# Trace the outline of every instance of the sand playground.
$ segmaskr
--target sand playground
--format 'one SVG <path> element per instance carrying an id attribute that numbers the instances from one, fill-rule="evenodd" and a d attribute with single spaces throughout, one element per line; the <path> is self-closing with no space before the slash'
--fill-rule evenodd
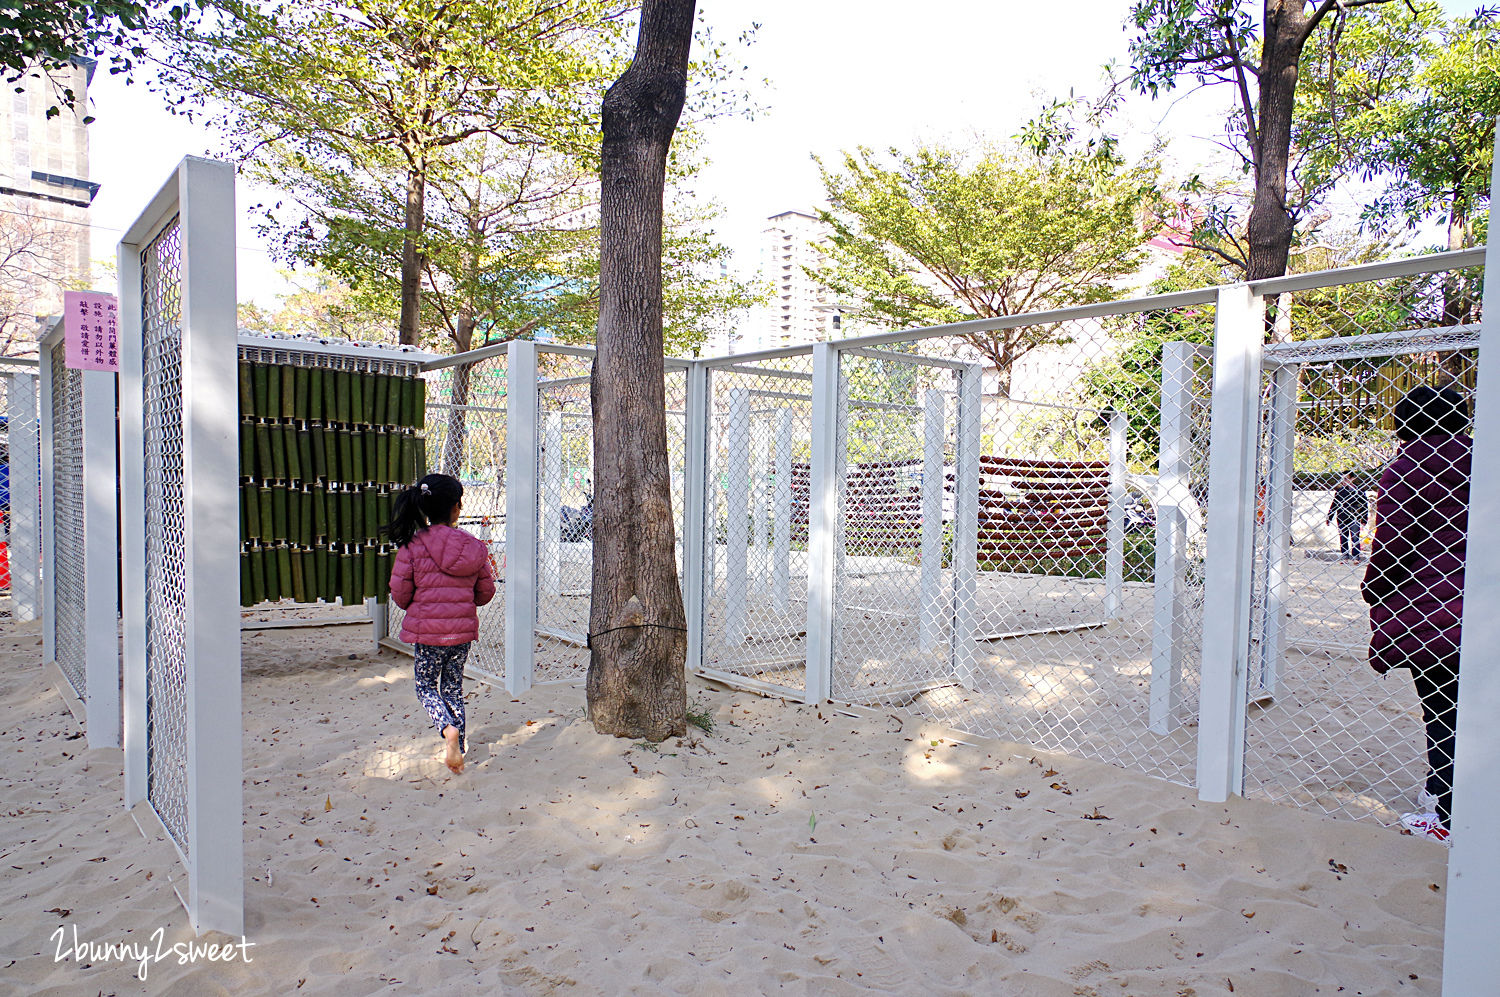
<path id="1" fill-rule="evenodd" d="M 1440 993 L 1446 850 L 1368 821 L 1338 820 L 1260 801 L 1201 804 L 1189 789 L 1105 765 L 1008 742 L 965 738 L 904 713 L 798 705 L 694 681 L 689 698 L 708 707 L 715 729 L 656 746 L 597 736 L 586 721 L 578 685 L 539 686 L 517 701 L 493 685 L 468 684 L 470 752 L 465 773 L 451 776 L 411 689 L 411 660 L 389 649 L 376 655 L 358 628 L 246 633 L 243 652 L 246 939 L 233 961 L 178 960 L 171 947 L 194 939 L 175 891 L 182 868 L 169 841 L 147 839 L 123 805 L 119 750 L 86 751 L 79 726 L 41 669 L 41 630 L 35 622 L 0 630 L 0 733 L 4 746 L 0 898 L 0 994 L 418 994 L 465 989 L 486 994 L 952 994 L 1078 997 Z M 105 957 L 84 943 L 135 943 L 168 956 L 140 961 Z"/>

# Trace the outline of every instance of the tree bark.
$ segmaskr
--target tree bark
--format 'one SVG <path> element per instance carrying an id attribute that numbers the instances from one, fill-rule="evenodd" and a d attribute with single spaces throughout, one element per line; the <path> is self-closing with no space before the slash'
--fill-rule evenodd
<path id="1" fill-rule="evenodd" d="M 646 0 L 642 8 L 637 47 L 632 63 L 606 94 L 603 104 L 600 311 L 595 365 L 591 381 L 594 433 L 594 507 L 590 661 L 586 690 L 589 715 L 599 733 L 657 741 L 686 734 L 686 620 L 676 569 L 665 412 L 661 259 L 666 154 L 685 100 L 688 56 L 692 40 L 695 0 Z"/>
<path id="2" fill-rule="evenodd" d="M 418 245 L 423 232 L 425 220 L 425 172 L 414 167 L 408 171 L 401 270 L 399 344 L 418 346 L 420 323 L 420 299 L 421 261 Z"/>
<path id="3" fill-rule="evenodd" d="M 1309 19 L 1300 0 L 1265 0 L 1261 59 L 1257 106 L 1257 135 L 1250 136 L 1255 166 L 1255 193 L 1247 228 L 1248 249 L 1247 280 L 1256 280 L 1285 275 L 1295 226 L 1286 198 L 1292 126 L 1299 57 L 1308 34 Z"/>

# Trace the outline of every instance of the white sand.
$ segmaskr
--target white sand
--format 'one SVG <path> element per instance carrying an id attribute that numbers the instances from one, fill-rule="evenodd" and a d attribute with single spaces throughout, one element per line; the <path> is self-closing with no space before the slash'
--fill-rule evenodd
<path id="1" fill-rule="evenodd" d="M 42 679 L 39 630 L 32 624 L 0 632 L 0 730 L 6 750 L 0 903 L 0 992 L 32 994 L 425 993 L 456 985 L 487 993 L 853 994 L 858 992 L 991 995 L 1438 994 L 1446 851 L 1377 826 L 1256 802 L 1199 804 L 1188 791 L 1106 766 L 1008 744 L 961 745 L 909 718 L 856 717 L 700 686 L 692 694 L 711 705 L 719 729 L 653 750 L 591 733 L 578 687 L 540 688 L 517 703 L 492 686 L 471 687 L 469 771 L 450 777 L 412 691 L 408 659 L 369 653 L 366 628 L 247 634 L 244 654 L 246 899 L 251 964 L 154 964 L 143 984 L 134 965 L 55 963 L 52 933 L 62 925 L 91 941 L 143 940 L 162 926 L 167 945 L 191 936 L 169 879 L 180 874 L 172 846 L 144 838 L 122 806 L 119 751 L 87 751 L 61 699 Z"/>

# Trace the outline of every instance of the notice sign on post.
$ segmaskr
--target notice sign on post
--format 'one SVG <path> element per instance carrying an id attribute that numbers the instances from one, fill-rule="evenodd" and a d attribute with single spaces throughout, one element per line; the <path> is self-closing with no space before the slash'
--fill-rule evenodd
<path id="1" fill-rule="evenodd" d="M 65 366 L 75 369 L 118 372 L 118 306 L 116 296 L 100 292 L 64 292 L 65 325 Z"/>

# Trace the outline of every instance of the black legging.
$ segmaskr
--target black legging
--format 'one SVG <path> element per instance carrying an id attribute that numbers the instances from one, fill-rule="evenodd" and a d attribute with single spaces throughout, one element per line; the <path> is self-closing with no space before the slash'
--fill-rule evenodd
<path id="1" fill-rule="evenodd" d="M 1426 733 L 1428 762 L 1430 771 L 1426 781 L 1426 790 L 1437 798 L 1436 812 L 1445 827 L 1449 827 L 1453 779 L 1453 763 L 1456 735 L 1458 680 L 1458 665 L 1456 657 L 1425 669 L 1412 669 L 1413 678 L 1423 710 Z"/>

